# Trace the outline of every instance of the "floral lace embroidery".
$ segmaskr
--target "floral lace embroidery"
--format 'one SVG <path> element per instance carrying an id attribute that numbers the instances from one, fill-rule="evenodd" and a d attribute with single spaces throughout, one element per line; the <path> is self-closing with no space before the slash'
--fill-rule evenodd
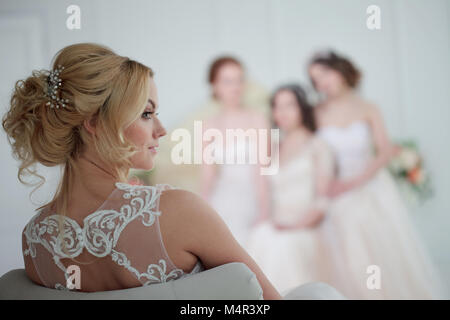
<path id="1" fill-rule="evenodd" d="M 34 258 L 36 254 L 35 244 L 40 244 L 52 254 L 54 262 L 64 273 L 66 280 L 69 276 L 66 269 L 59 259 L 65 258 L 76 258 L 85 247 L 93 255 L 99 257 L 111 255 L 113 261 L 133 273 L 139 280 L 143 278 L 147 279 L 143 285 L 170 281 L 202 270 L 202 266 L 198 263 L 190 273 L 185 273 L 182 269 L 176 268 L 167 274 L 165 259 L 160 259 L 158 263 L 148 265 L 147 272 L 141 273 L 131 265 L 130 261 L 124 253 L 114 250 L 121 233 L 128 223 L 141 216 L 144 226 L 152 226 L 157 216 L 161 215 L 160 211 L 153 210 L 161 190 L 150 186 L 133 185 L 117 182 L 115 187 L 124 191 L 123 198 L 131 200 L 125 204 L 118 211 L 110 209 L 97 211 L 89 215 L 83 220 L 84 225 L 82 229 L 76 221 L 68 217 L 64 217 L 63 227 L 64 231 L 63 239 L 67 251 L 63 253 L 61 240 L 58 236 L 59 232 L 58 215 L 50 215 L 38 223 L 34 223 L 40 212 L 35 215 L 26 227 L 25 234 L 28 247 L 23 253 Z M 61 284 L 56 282 L 55 289 L 70 290 Z M 47 233 L 49 240 L 44 237 Z"/>
<path id="2" fill-rule="evenodd" d="M 166 262 L 164 259 L 160 259 L 159 264 L 150 264 L 147 268 L 147 273 L 139 273 L 139 271 L 132 267 L 130 263 L 125 254 L 113 250 L 112 254 L 112 258 L 118 265 L 123 266 L 128 270 L 136 275 L 136 276 L 140 281 L 142 277 L 148 279 L 143 285 L 148 285 L 152 283 L 161 282 L 166 282 L 170 280 L 175 280 L 185 272 L 181 269 L 176 269 L 172 270 L 169 274 L 166 274 Z M 158 273 L 155 275 L 155 271 Z"/>

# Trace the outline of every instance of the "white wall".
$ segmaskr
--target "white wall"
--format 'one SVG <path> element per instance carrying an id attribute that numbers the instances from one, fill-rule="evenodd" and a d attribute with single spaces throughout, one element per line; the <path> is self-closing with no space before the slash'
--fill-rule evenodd
<path id="1" fill-rule="evenodd" d="M 450 160 L 450 130 L 447 123 L 450 119 L 450 2 L 445 0 L 379 0 L 375 1 L 357 0 L 282 0 L 239 0 L 216 1 L 204 0 L 186 1 L 180 0 L 126 1 L 76 1 L 81 8 L 82 30 L 69 30 L 65 27 L 66 9 L 73 1 L 36 1 L 13 0 L 0 3 L 0 38 L 2 49 L 0 55 L 0 112 L 5 112 L 14 81 L 27 75 L 34 68 L 47 68 L 54 53 L 67 44 L 84 41 L 100 42 L 113 48 L 119 53 L 139 60 L 156 70 L 156 81 L 160 91 L 161 117 L 168 129 L 202 102 L 208 93 L 206 83 L 206 72 L 209 62 L 220 53 L 232 53 L 241 58 L 247 67 L 250 76 L 270 90 L 282 82 L 297 80 L 306 84 L 305 63 L 315 49 L 326 47 L 332 47 L 348 55 L 362 68 L 365 75 L 361 93 L 379 105 L 383 112 L 390 134 L 395 138 L 411 137 L 418 141 L 425 155 L 426 163 L 432 174 L 436 191 L 435 198 L 412 214 L 432 251 L 434 257 L 450 282 L 450 236 L 448 232 L 450 225 L 450 171 L 446 168 Z M 35 208 L 28 199 L 29 190 L 17 182 L 17 164 L 10 155 L 10 148 L 2 131 L 0 167 L 2 177 L 0 227 L 0 274 L 22 264 L 19 233 Z M 372 31 L 366 28 L 366 9 L 371 3 L 381 7 L 382 30 Z M 48 200 L 51 186 L 45 186 L 33 199 L 40 201 Z M 52 173 L 52 184 L 58 178 L 54 169 Z"/>

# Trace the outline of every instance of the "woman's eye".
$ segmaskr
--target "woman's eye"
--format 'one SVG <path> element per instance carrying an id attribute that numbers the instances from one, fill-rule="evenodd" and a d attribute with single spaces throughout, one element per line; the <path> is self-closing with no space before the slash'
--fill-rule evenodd
<path id="1" fill-rule="evenodd" d="M 156 115 L 160 114 L 158 113 L 160 112 L 156 113 L 152 111 L 147 111 L 149 112 L 144 112 L 142 116 L 144 117 L 142 118 L 149 119 L 153 119 L 149 116 L 154 114 Z"/>

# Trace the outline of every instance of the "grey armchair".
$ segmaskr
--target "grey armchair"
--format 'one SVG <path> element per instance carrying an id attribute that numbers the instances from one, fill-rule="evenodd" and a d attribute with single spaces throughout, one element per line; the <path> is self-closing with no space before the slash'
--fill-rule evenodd
<path id="1" fill-rule="evenodd" d="M 33 299 L 66 300 L 142 299 L 148 300 L 175 299 L 198 300 L 263 300 L 263 291 L 257 280 L 255 275 L 245 264 L 235 262 L 223 265 L 180 279 L 158 284 L 153 284 L 149 286 L 118 290 L 85 293 L 81 292 L 58 290 L 44 287 L 34 284 L 27 276 L 24 269 L 14 269 L 0 277 L 0 299 L 21 300 Z M 345 299 L 338 292 L 331 287 L 323 283 L 310 283 L 296 288 L 285 295 L 283 299 Z"/>

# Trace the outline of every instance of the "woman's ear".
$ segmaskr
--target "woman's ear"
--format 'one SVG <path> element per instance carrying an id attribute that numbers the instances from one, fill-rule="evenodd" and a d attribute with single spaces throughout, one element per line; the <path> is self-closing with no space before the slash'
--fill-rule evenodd
<path id="1" fill-rule="evenodd" d="M 216 95 L 217 89 L 217 85 L 218 84 L 214 83 L 211 86 L 211 94 L 214 99 L 217 99 L 217 93 Z"/>
<path id="2" fill-rule="evenodd" d="M 90 117 L 89 119 L 85 119 L 83 122 L 83 124 L 86 130 L 91 134 L 95 136 L 96 130 L 96 121 L 95 117 Z"/>

